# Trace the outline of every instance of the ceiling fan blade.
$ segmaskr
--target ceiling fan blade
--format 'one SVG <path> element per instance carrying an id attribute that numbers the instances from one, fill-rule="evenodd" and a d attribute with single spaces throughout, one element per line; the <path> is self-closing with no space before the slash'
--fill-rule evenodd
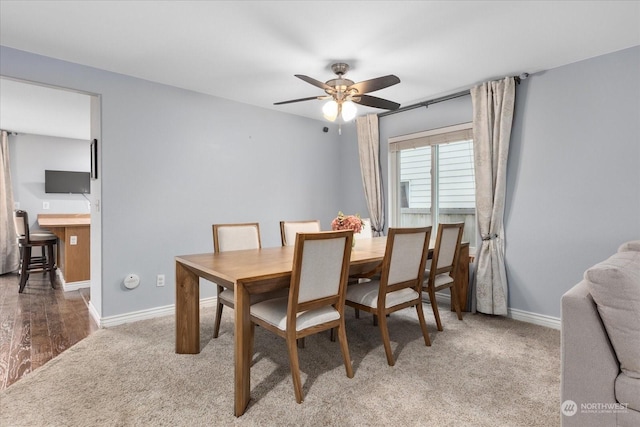
<path id="1" fill-rule="evenodd" d="M 362 94 L 379 90 L 396 84 L 400 83 L 400 79 L 394 75 L 388 75 L 386 76 L 380 77 L 356 83 L 350 86 L 348 89 L 356 89 L 358 93 Z"/>
<path id="2" fill-rule="evenodd" d="M 298 102 L 312 100 L 320 100 L 326 98 L 323 96 L 313 96 L 315 97 L 310 97 L 297 99 L 279 102 L 274 103 L 274 105 L 280 105 L 285 104 Z"/>
<path id="3" fill-rule="evenodd" d="M 327 90 L 332 91 L 335 89 L 325 83 L 322 82 L 312 78 L 305 75 L 296 74 L 295 77 L 297 77 L 305 81 L 306 82 L 311 84 L 324 90 Z"/>
<path id="4" fill-rule="evenodd" d="M 363 105 L 371 107 L 389 110 L 395 110 L 399 108 L 400 104 L 395 102 L 380 98 L 368 95 L 358 95 L 353 101 L 357 103 Z M 359 98 L 359 101 L 354 100 Z"/>

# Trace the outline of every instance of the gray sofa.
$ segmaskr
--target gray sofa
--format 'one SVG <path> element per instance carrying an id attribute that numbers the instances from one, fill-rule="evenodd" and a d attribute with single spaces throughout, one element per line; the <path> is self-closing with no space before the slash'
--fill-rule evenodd
<path id="1" fill-rule="evenodd" d="M 562 426 L 599 427 L 640 427 L 640 240 L 624 243 L 609 259 L 597 264 L 586 271 L 583 280 L 562 296 L 561 339 L 562 376 L 561 381 L 561 408 Z"/>

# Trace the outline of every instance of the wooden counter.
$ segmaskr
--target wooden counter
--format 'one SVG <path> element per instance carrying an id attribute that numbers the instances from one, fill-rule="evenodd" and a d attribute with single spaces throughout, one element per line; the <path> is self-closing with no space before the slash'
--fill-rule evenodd
<path id="1" fill-rule="evenodd" d="M 39 214 L 37 219 L 40 227 L 52 231 L 59 239 L 59 243 L 57 246 L 57 264 L 62 274 L 65 283 L 90 281 L 90 214 Z M 75 243 L 71 242 L 75 239 Z"/>

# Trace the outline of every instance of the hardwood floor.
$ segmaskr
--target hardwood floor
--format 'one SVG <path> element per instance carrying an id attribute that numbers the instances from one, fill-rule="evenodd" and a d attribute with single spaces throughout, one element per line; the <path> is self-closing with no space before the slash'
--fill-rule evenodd
<path id="1" fill-rule="evenodd" d="M 0 275 L 0 390 L 4 389 L 26 375 L 35 370 L 99 328 L 88 312 L 89 288 L 64 293 L 60 284 L 56 283 L 56 290 L 52 289 L 47 276 L 39 273 L 32 273 L 23 294 L 18 293 L 19 276 L 15 274 Z"/>

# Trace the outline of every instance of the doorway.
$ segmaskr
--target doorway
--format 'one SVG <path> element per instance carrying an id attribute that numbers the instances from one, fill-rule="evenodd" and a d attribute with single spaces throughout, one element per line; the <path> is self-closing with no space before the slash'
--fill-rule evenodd
<path id="1" fill-rule="evenodd" d="M 38 212 L 72 212 L 80 210 L 90 215 L 90 279 L 84 283 L 80 283 L 79 287 L 88 287 L 90 292 L 89 313 L 99 326 L 101 315 L 101 280 L 102 276 L 101 253 L 101 215 L 100 211 L 101 189 L 101 148 L 100 95 L 76 90 L 71 88 L 56 87 L 35 82 L 0 76 L 0 128 L 10 132 L 10 167 L 13 179 L 13 191 L 17 193 L 15 209 L 23 209 L 30 213 L 30 222 L 34 223 Z M 92 153 L 95 157 L 97 170 L 90 182 L 90 194 L 81 195 L 62 195 L 52 200 L 54 196 L 44 194 L 44 169 L 91 169 Z M 46 142 L 65 144 L 65 154 L 80 157 L 66 164 L 54 154 L 47 155 L 40 151 L 29 154 L 28 150 L 21 150 L 18 156 L 13 156 L 11 152 L 21 138 L 37 142 L 41 148 Z M 20 178 L 20 174 L 16 169 L 21 165 L 27 165 L 29 161 L 36 164 L 25 179 Z M 44 157 L 49 157 L 49 167 L 42 163 Z M 75 142 L 81 147 L 70 151 Z M 96 152 L 90 151 L 95 140 Z M 54 153 L 55 149 L 46 148 Z"/>

